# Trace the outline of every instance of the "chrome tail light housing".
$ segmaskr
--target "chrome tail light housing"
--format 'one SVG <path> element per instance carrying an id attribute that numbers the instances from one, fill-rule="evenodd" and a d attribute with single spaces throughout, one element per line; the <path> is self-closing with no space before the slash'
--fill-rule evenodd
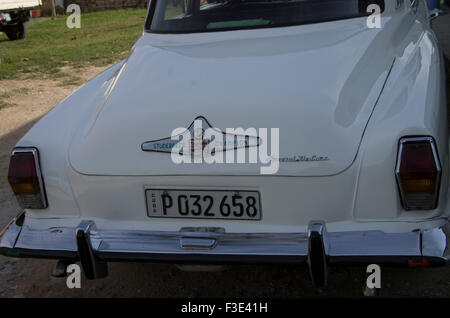
<path id="1" fill-rule="evenodd" d="M 400 193 L 402 203 L 404 210 L 432 210 L 437 207 L 441 177 L 441 167 L 435 142 L 432 137 L 405 137 L 400 139 L 396 169 L 396 177 Z"/>
<path id="2" fill-rule="evenodd" d="M 20 206 L 24 209 L 44 209 L 48 206 L 45 191 L 43 179 L 41 172 L 38 149 L 34 148 L 15 148 L 12 153 L 8 173 L 8 180 Z"/>

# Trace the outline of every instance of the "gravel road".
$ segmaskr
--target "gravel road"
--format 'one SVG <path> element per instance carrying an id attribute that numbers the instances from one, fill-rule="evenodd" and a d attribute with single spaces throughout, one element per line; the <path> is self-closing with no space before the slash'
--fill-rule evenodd
<path id="1" fill-rule="evenodd" d="M 311 284 L 307 268 L 290 266 L 241 266 L 231 267 L 221 272 L 182 272 L 172 265 L 136 263 L 114 263 L 109 266 L 110 276 L 105 279 L 93 281 L 82 280 L 82 289 L 72 290 L 66 287 L 65 280 L 51 277 L 55 261 L 30 259 L 14 259 L 0 256 L 0 297 L 186 297 L 323 297 L 327 296 L 354 297 L 361 296 L 364 268 L 331 268 L 329 285 L 323 289 L 315 289 Z M 76 87 L 60 87 L 57 82 L 41 80 L 30 80 L 26 81 L 0 81 L 0 94 L 6 92 L 15 92 L 9 99 L 16 105 L 0 109 L 0 229 L 20 211 L 6 182 L 7 169 L 10 151 L 16 142 L 31 126 L 38 119 L 72 91 Z M 382 283 L 381 296 L 394 297 L 422 296 L 427 297 L 450 297 L 450 266 L 438 268 L 422 269 L 382 268 Z M 441 41 L 446 43 L 445 48 L 450 44 L 450 16 L 441 18 L 444 22 L 436 22 L 435 26 Z M 101 70 L 97 68 L 89 68 L 77 75 L 86 80 Z M 450 52 L 446 52 L 450 58 Z"/>

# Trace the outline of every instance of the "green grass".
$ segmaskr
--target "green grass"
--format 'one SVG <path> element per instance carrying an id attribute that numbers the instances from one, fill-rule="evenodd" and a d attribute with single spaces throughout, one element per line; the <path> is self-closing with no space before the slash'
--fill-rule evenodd
<path id="1" fill-rule="evenodd" d="M 88 65 L 95 65 L 100 66 L 109 64 L 124 58 L 133 44 L 142 32 L 146 10 L 124 10 L 110 11 L 81 14 L 81 29 L 69 29 L 66 25 L 66 16 L 59 16 L 54 19 L 33 24 L 29 26 L 27 37 L 20 41 L 9 41 L 5 34 L 0 34 L 0 80 L 15 78 L 22 76 L 34 78 L 60 78 L 70 84 L 77 76 L 65 79 L 66 75 L 60 71 L 60 67 L 67 66 L 78 68 Z"/>

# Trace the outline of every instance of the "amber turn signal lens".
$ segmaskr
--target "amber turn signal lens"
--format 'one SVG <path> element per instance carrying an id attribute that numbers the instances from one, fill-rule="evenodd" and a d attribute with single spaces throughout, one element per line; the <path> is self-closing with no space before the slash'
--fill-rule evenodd
<path id="1" fill-rule="evenodd" d="M 435 176 L 434 178 L 426 179 L 420 179 L 404 180 L 403 183 L 403 187 L 405 192 L 410 193 L 433 193 L 436 187 L 435 182 Z"/>

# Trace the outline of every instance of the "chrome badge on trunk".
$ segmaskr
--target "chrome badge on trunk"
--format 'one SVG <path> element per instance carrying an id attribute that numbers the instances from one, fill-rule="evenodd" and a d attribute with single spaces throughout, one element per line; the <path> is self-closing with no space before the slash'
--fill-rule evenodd
<path id="1" fill-rule="evenodd" d="M 247 135 L 244 129 L 237 129 L 232 133 L 228 132 L 223 132 L 211 126 L 204 116 L 198 116 L 184 132 L 172 137 L 169 137 L 157 140 L 144 142 L 141 147 L 142 151 L 163 152 L 169 153 L 174 152 L 181 154 L 194 154 L 196 149 L 203 150 L 211 144 L 213 140 L 215 141 L 214 148 L 209 151 L 212 153 L 222 151 L 233 150 L 252 147 L 258 147 L 261 143 L 261 138 L 257 136 L 251 136 Z M 212 129 L 217 131 L 223 136 L 222 140 L 215 140 L 204 135 L 207 129 Z M 185 147 L 180 146 L 179 139 L 183 138 L 187 135 L 191 136 L 190 141 Z M 195 147 L 196 144 L 201 145 L 200 147 Z"/>

